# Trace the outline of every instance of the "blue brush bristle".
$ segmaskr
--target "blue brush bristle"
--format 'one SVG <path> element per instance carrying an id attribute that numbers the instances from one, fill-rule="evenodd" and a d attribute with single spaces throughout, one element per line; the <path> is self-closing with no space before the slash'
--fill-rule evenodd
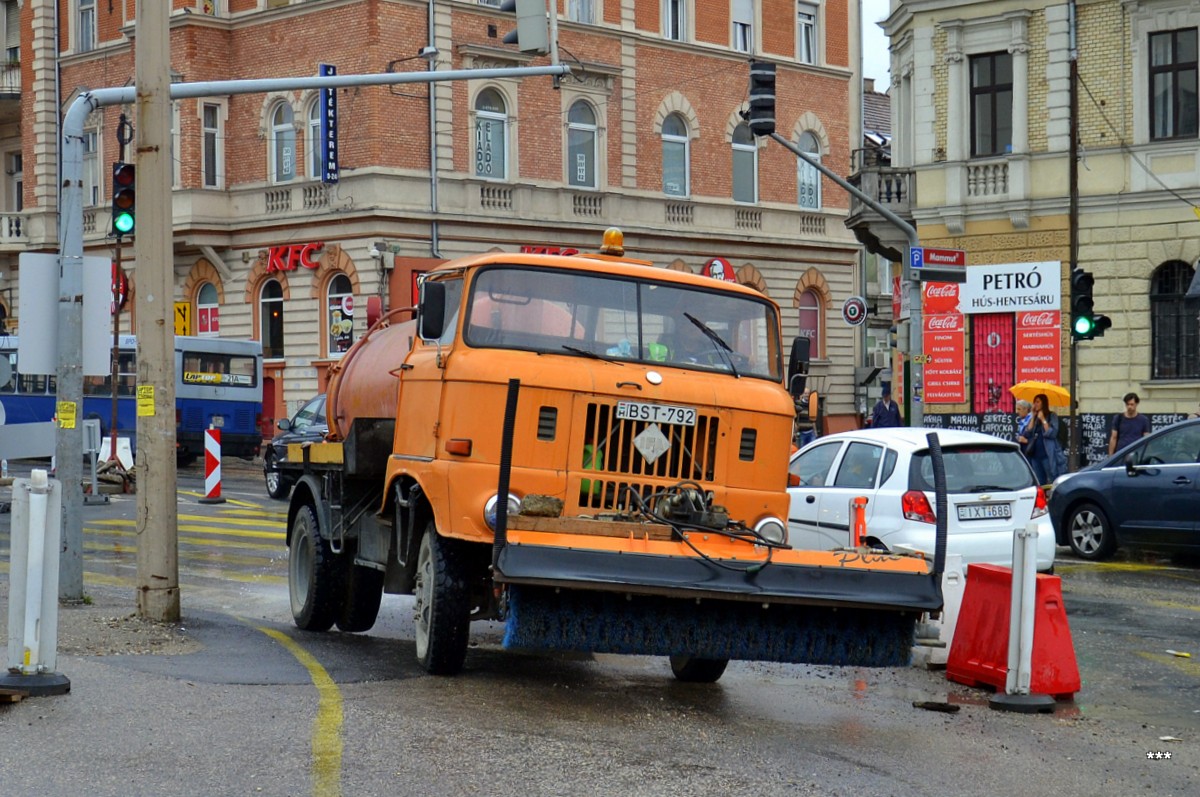
<path id="1" fill-rule="evenodd" d="M 506 648 L 562 650 L 643 655 L 685 655 L 702 658 L 879 667 L 908 665 L 914 638 L 916 613 L 819 606 L 774 604 L 765 609 L 758 603 L 705 599 L 701 601 L 573 590 L 558 592 L 550 588 L 510 585 L 506 631 L 503 643 Z"/>

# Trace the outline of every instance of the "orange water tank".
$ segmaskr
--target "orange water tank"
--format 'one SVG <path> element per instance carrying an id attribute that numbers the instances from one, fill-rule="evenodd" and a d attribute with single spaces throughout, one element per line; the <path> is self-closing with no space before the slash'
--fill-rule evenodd
<path id="1" fill-rule="evenodd" d="M 354 420 L 358 418 L 396 418 L 398 378 L 394 373 L 401 365 L 411 349 L 416 332 L 416 322 L 412 320 L 391 324 L 389 316 L 377 323 L 344 354 L 341 360 L 331 371 L 327 392 L 326 411 L 329 429 L 328 439 L 332 441 L 344 440 Z"/>

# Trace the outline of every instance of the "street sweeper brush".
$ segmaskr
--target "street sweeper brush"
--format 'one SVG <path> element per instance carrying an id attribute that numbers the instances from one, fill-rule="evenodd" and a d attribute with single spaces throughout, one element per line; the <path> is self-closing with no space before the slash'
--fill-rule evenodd
<path id="1" fill-rule="evenodd" d="M 754 660 L 843 666 L 900 667 L 909 663 L 917 611 L 882 611 L 875 609 L 777 603 L 764 607 L 761 603 L 731 600 L 678 598 L 509 584 L 504 647 L 513 648 L 647 655 L 683 655 L 706 659 Z"/>

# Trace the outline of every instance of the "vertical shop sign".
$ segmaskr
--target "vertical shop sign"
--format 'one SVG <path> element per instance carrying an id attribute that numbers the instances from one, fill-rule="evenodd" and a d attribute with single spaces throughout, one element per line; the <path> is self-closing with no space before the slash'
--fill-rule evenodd
<path id="1" fill-rule="evenodd" d="M 923 339 L 925 355 L 929 358 L 924 367 L 924 400 L 926 404 L 943 403 L 958 403 L 966 401 L 964 358 L 964 318 L 960 313 L 923 316 L 924 332 Z"/>
<path id="2" fill-rule="evenodd" d="M 336 89 L 322 87 L 319 91 L 319 132 L 321 143 L 322 182 L 326 184 L 336 184 L 339 180 L 339 171 L 337 145 L 337 100 Z M 318 64 L 319 76 L 336 76 L 336 66 L 329 64 Z"/>
<path id="3" fill-rule="evenodd" d="M 344 295 L 340 296 L 331 296 L 329 300 L 330 338 L 330 353 L 344 353 L 349 349 L 352 341 L 354 306 L 352 295 Z"/>
<path id="4" fill-rule="evenodd" d="M 1061 316 L 1060 311 L 1017 312 L 1016 361 L 1016 382 L 1035 380 L 1055 384 L 1061 384 Z"/>

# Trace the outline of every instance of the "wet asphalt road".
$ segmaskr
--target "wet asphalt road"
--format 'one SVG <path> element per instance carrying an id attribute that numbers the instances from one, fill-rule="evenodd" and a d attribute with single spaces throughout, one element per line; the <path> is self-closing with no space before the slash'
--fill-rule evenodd
<path id="1" fill-rule="evenodd" d="M 0 705 L 0 794 L 90 795 L 356 795 L 395 794 L 588 795 L 887 795 L 1106 794 L 1195 795 L 1200 787 L 1200 565 L 1148 556 L 1126 557 L 1105 565 L 1080 562 L 1061 549 L 1058 570 L 1083 686 L 1073 702 L 1060 703 L 1053 715 L 1008 714 L 988 708 L 989 690 L 949 683 L 944 672 L 913 668 L 889 670 L 736 663 L 716 686 L 677 684 L 664 660 L 644 657 L 554 657 L 502 651 L 498 626 L 475 625 L 465 673 L 453 679 L 428 677 L 414 663 L 410 598 L 386 596 L 377 626 L 367 635 L 307 634 L 292 627 L 287 601 L 281 503 L 265 498 L 258 472 L 226 466 L 225 505 L 198 505 L 200 473 L 180 473 L 180 561 L 185 633 L 196 651 L 182 655 L 60 655 L 58 669 L 72 680 L 71 694 Z M 131 542 L 126 532 L 133 496 L 85 513 L 85 591 L 94 598 L 91 610 L 123 615 L 133 611 Z M 7 517 L 0 515 L 0 586 L 7 587 Z M 934 701 L 959 707 L 956 714 L 919 710 L 913 701 Z M 1193 653 L 1191 660 L 1165 653 L 1169 649 Z"/>

